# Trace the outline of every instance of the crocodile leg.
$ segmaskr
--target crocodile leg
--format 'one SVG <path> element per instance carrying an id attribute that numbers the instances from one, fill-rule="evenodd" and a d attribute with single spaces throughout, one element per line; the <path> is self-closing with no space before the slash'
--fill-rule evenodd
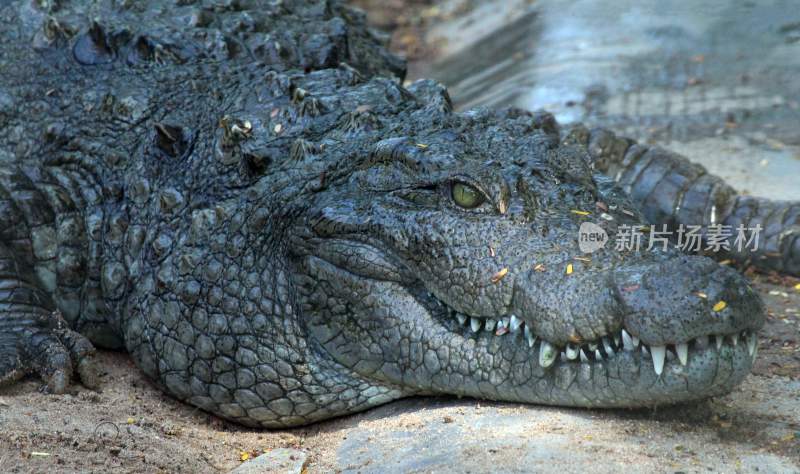
<path id="1" fill-rule="evenodd" d="M 63 393 L 68 385 L 73 373 L 77 372 L 84 386 L 93 387 L 97 386 L 97 378 L 92 359 L 95 350 L 87 339 L 68 328 L 67 324 L 55 308 L 49 296 L 37 284 L 35 276 L 19 261 L 11 248 L 4 244 L 0 244 L 0 384 L 14 381 L 27 374 L 37 374 L 44 380 L 46 390 L 52 393 Z"/>
<path id="2" fill-rule="evenodd" d="M 727 250 L 716 255 L 767 271 L 776 271 L 800 276 L 800 203 L 740 195 L 720 178 L 711 174 L 703 167 L 682 156 L 659 147 L 649 147 L 615 135 L 604 129 L 589 130 L 580 126 L 572 129 L 565 139 L 586 145 L 598 170 L 615 179 L 640 207 L 649 222 L 659 225 L 667 225 L 669 230 L 675 231 L 680 225 L 689 226 L 699 225 L 703 227 L 704 248 L 709 238 L 708 227 L 716 225 L 721 226 Z M 746 245 L 736 241 L 739 227 L 749 230 L 745 236 L 758 238 Z"/>

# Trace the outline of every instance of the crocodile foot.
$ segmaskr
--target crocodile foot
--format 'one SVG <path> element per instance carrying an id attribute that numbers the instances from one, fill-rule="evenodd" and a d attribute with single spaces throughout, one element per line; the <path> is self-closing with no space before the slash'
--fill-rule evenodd
<path id="1" fill-rule="evenodd" d="M 77 374 L 82 384 L 88 388 L 96 388 L 98 384 L 98 373 L 94 359 L 95 349 L 86 338 L 68 328 L 66 323 L 58 313 L 44 314 L 10 313 L 7 302 L 0 305 L 0 385 L 12 382 L 26 375 L 33 374 L 38 375 L 44 382 L 42 390 L 48 393 L 64 393 L 68 387 L 73 375 Z"/>

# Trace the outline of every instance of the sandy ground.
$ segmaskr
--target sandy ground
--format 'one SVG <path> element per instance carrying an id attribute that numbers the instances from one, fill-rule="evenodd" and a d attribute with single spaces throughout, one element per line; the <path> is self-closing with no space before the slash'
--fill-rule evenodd
<path id="1" fill-rule="evenodd" d="M 0 472 L 225 472 L 239 465 L 243 455 L 252 457 L 277 447 L 295 447 L 309 452 L 308 472 L 379 472 L 385 468 L 395 471 L 435 472 L 457 461 L 474 472 L 488 472 L 503 465 L 508 471 L 525 470 L 532 465 L 519 462 L 526 456 L 566 472 L 583 470 L 581 459 L 592 464 L 599 473 L 635 466 L 634 470 L 748 472 L 758 467 L 763 472 L 796 472 L 800 465 L 800 292 L 794 288 L 796 281 L 775 279 L 770 284 L 763 275 L 754 282 L 768 303 L 770 317 L 760 337 L 760 354 L 753 374 L 731 395 L 702 403 L 650 411 L 588 411 L 440 398 L 417 398 L 396 402 L 368 412 L 294 430 L 260 431 L 237 426 L 169 398 L 148 382 L 126 354 L 102 352 L 99 357 L 104 373 L 101 391 L 93 392 L 77 385 L 66 395 L 46 395 L 39 392 L 40 382 L 32 379 L 0 390 Z"/>

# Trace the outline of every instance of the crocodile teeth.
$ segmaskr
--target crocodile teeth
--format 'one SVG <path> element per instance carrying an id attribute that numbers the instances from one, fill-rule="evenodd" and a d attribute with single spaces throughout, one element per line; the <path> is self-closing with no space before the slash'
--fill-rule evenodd
<path id="1" fill-rule="evenodd" d="M 570 360 L 574 360 L 578 358 L 579 352 L 577 347 L 569 343 L 566 347 L 565 353 L 568 359 Z"/>
<path id="2" fill-rule="evenodd" d="M 550 343 L 546 341 L 542 341 L 540 345 L 539 365 L 545 368 L 551 366 L 555 362 L 558 352 Z"/>
<path id="3" fill-rule="evenodd" d="M 596 361 L 597 360 L 601 360 L 604 358 L 599 350 L 600 349 L 596 349 L 594 353 Z"/>
<path id="4" fill-rule="evenodd" d="M 613 336 L 614 346 L 615 347 L 619 348 L 620 346 L 620 337 L 618 334 L 614 334 Z"/>
<path id="5" fill-rule="evenodd" d="M 485 331 L 490 332 L 494 331 L 495 328 L 497 324 L 497 321 L 493 319 L 487 319 L 484 327 Z"/>
<path id="6" fill-rule="evenodd" d="M 661 375 L 663 371 L 664 363 L 666 355 L 666 346 L 651 346 L 651 351 L 654 369 L 654 370 L 657 375 Z"/>
<path id="7" fill-rule="evenodd" d="M 704 348 L 708 346 L 709 340 L 708 336 L 701 336 L 697 338 L 696 339 L 696 343 L 699 347 Z"/>
<path id="8" fill-rule="evenodd" d="M 460 313 L 456 313 L 456 317 L 459 323 L 459 324 L 464 325 L 467 319 L 468 318 L 464 315 Z"/>
<path id="9" fill-rule="evenodd" d="M 738 341 L 739 337 L 738 334 L 734 334 L 734 335 L 729 336 L 731 340 L 732 345 L 735 347 L 738 345 Z"/>
<path id="10" fill-rule="evenodd" d="M 602 340 L 602 344 L 606 354 L 610 356 L 615 354 L 615 352 L 608 337 L 603 337 Z"/>
<path id="11" fill-rule="evenodd" d="M 715 342 L 717 350 L 719 350 L 722 348 L 723 340 L 723 336 L 719 335 L 718 335 L 716 336 L 715 337 Z"/>
<path id="12" fill-rule="evenodd" d="M 684 343 L 675 345 L 677 355 L 682 365 L 687 365 L 688 359 L 688 344 Z"/>
<path id="13" fill-rule="evenodd" d="M 579 353 L 580 355 L 580 361 L 584 363 L 589 362 L 588 356 L 585 353 L 583 349 L 580 349 Z"/>
<path id="14" fill-rule="evenodd" d="M 506 334 L 508 331 L 508 323 L 507 319 L 503 318 L 498 321 L 496 330 L 495 335 L 500 336 Z"/>
<path id="15" fill-rule="evenodd" d="M 747 343 L 749 355 L 752 357 L 756 356 L 755 355 L 756 350 L 757 346 L 757 337 L 756 333 L 752 332 L 747 335 Z"/>
<path id="16" fill-rule="evenodd" d="M 536 341 L 537 337 L 533 335 L 528 325 L 525 325 L 524 330 L 524 334 L 529 346 L 529 349 L 533 347 Z"/>
<path id="17" fill-rule="evenodd" d="M 622 336 L 622 339 L 624 350 L 628 351 L 632 351 L 635 349 L 635 345 L 634 345 L 631 337 L 628 333 L 628 332 L 623 329 L 621 332 Z"/>
<path id="18" fill-rule="evenodd" d="M 647 358 L 650 358 L 651 356 L 650 352 L 646 346 L 644 345 L 641 346 L 642 355 Z"/>
<path id="19" fill-rule="evenodd" d="M 587 345 L 590 351 L 594 351 L 598 349 L 598 345 L 595 343 L 588 343 Z"/>
<path id="20" fill-rule="evenodd" d="M 510 322 L 509 327 L 512 332 L 516 331 L 521 325 L 522 324 L 522 320 L 518 319 L 513 313 L 510 317 Z"/>
<path id="21" fill-rule="evenodd" d="M 477 318 L 470 318 L 470 326 L 473 332 L 477 332 L 480 330 L 481 326 L 481 320 Z"/>
<path id="22" fill-rule="evenodd" d="M 632 336 L 631 335 L 631 340 L 634 347 L 634 348 L 639 346 L 640 341 L 638 337 Z"/>

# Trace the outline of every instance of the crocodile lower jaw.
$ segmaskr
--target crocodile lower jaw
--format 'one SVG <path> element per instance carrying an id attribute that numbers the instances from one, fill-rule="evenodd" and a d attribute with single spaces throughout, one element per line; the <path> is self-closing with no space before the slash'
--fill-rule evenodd
<path id="1" fill-rule="evenodd" d="M 712 334 L 695 338 L 684 343 L 657 346 L 644 344 L 636 337 L 629 334 L 624 328 L 613 334 L 605 336 L 596 341 L 586 342 L 580 345 L 570 343 L 563 347 L 550 343 L 533 332 L 525 322 L 512 315 L 495 319 L 470 317 L 448 309 L 450 315 L 462 329 L 464 337 L 509 337 L 518 339 L 519 344 L 526 344 L 533 355 L 538 355 L 538 364 L 545 368 L 552 367 L 559 358 L 562 363 L 586 364 L 607 362 L 624 353 L 635 354 L 641 351 L 641 357 L 650 360 L 656 375 L 662 375 L 666 361 L 677 360 L 681 365 L 686 366 L 692 354 L 698 351 L 712 350 L 721 351 L 727 347 L 745 346 L 750 359 L 754 359 L 757 353 L 757 333 L 746 330 L 734 334 L 722 335 Z"/>

